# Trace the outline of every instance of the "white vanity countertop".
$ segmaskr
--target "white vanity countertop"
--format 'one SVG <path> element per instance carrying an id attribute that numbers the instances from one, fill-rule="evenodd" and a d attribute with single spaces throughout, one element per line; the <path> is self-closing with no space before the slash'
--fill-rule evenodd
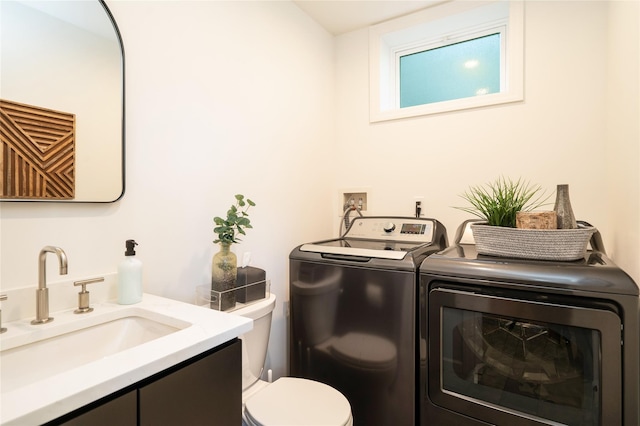
<path id="1" fill-rule="evenodd" d="M 46 332 L 49 327 L 65 328 L 82 317 L 84 322 L 93 315 L 96 322 L 101 317 L 117 314 L 119 310 L 137 308 L 169 317 L 189 326 L 173 333 L 71 369 L 63 373 L 5 392 L 0 388 L 0 422 L 3 426 L 16 425 L 35 425 L 47 422 L 108 395 L 235 338 L 252 329 L 254 323 L 250 319 L 221 312 L 145 293 L 141 302 L 134 305 L 119 305 L 113 301 L 93 304 L 94 312 L 80 315 L 73 314 L 73 309 L 51 313 L 55 321 L 40 325 L 31 325 L 29 318 L 2 324 L 9 330 L 0 336 L 0 350 L 10 345 L 4 342 L 29 341 L 33 335 Z M 48 362 L 46 358 L 40 362 Z"/>

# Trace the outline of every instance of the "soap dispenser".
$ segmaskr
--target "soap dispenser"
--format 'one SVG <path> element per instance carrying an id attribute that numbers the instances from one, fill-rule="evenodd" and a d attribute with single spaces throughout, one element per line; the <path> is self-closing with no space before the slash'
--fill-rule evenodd
<path id="1" fill-rule="evenodd" d="M 137 303 L 141 301 L 142 297 L 142 262 L 135 257 L 135 246 L 138 245 L 134 240 L 126 240 L 126 246 L 125 257 L 120 263 L 118 267 L 118 303 L 125 305 Z"/>

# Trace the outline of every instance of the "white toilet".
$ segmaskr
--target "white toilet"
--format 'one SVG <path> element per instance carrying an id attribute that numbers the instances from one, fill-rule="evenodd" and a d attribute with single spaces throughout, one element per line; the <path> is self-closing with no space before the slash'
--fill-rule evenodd
<path id="1" fill-rule="evenodd" d="M 233 311 L 229 313 L 253 319 L 253 330 L 241 336 L 243 343 L 243 426 L 314 426 L 349 426 L 353 424 L 350 405 L 345 396 L 335 389 L 325 384 L 307 379 L 284 377 L 270 383 L 260 380 L 267 352 L 272 316 L 276 299 L 272 293 L 269 297 Z"/>

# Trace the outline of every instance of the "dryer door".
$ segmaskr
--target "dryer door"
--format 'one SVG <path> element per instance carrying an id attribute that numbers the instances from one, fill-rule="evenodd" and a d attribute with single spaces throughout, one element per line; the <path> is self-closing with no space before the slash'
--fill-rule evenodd
<path id="1" fill-rule="evenodd" d="M 601 307 L 574 306 L 483 294 L 443 287 L 431 289 L 429 296 L 429 340 L 428 395 L 434 404 L 490 424 L 547 425 L 621 425 L 621 320 L 616 313 Z"/>

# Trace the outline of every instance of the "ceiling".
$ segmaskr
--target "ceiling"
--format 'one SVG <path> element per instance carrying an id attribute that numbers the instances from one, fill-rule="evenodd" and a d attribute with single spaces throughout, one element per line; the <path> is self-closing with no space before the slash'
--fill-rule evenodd
<path id="1" fill-rule="evenodd" d="M 333 35 L 338 35 L 411 13 L 442 2 L 442 0 L 407 0 L 399 0 L 373 1 L 367 0 L 293 0 L 300 8 Z"/>

